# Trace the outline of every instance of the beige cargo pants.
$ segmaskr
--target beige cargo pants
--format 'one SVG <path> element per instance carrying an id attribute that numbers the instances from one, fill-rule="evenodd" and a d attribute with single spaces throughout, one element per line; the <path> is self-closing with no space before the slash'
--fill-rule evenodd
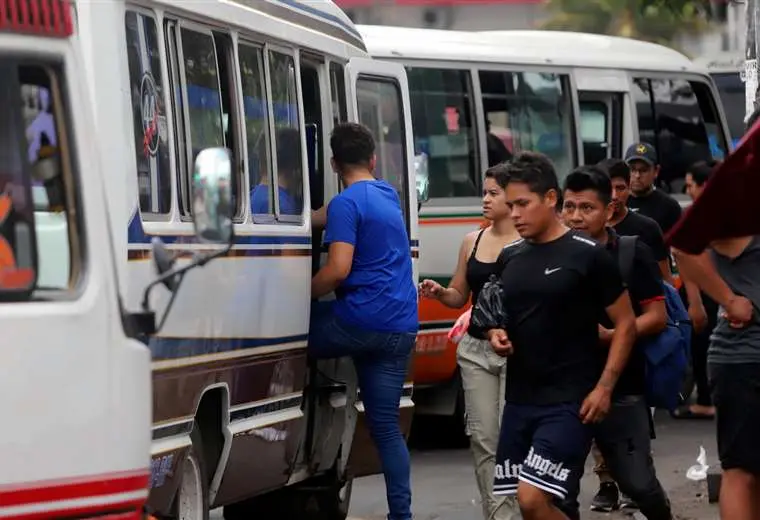
<path id="1" fill-rule="evenodd" d="M 466 334 L 459 343 L 457 351 L 457 360 L 460 370 L 464 392 L 467 431 L 470 438 L 470 447 L 474 462 L 476 480 L 480 495 L 485 520 L 508 520 L 519 517 L 519 510 L 515 497 L 495 497 L 493 493 L 495 458 L 499 437 L 501 420 L 505 394 L 506 360 L 493 352 L 488 342 L 476 339 Z"/>

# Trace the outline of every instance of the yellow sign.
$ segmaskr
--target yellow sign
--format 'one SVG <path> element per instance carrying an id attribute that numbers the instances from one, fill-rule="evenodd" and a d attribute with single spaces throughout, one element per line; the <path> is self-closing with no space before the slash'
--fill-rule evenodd
<path id="1" fill-rule="evenodd" d="M 637 150 L 637 153 L 642 154 L 644 154 L 647 150 L 645 146 L 643 145 L 639 145 L 636 150 Z"/>

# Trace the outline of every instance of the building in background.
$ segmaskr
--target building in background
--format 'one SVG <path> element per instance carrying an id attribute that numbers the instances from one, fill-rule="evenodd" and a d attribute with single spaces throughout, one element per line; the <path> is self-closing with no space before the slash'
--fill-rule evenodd
<path id="1" fill-rule="evenodd" d="M 354 22 L 359 24 L 463 30 L 534 29 L 547 19 L 546 0 L 335 0 Z M 733 0 L 710 0 L 710 6 L 713 16 L 713 25 L 711 29 L 697 35 L 684 35 L 677 37 L 673 44 L 692 57 L 696 57 L 724 52 L 737 52 L 743 56 L 746 6 Z"/>

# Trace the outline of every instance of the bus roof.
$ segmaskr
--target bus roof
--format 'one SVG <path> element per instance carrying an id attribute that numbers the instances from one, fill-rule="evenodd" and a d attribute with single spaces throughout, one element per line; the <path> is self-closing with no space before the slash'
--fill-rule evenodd
<path id="1" fill-rule="evenodd" d="M 218 0 L 214 2 L 188 2 L 184 0 L 154 0 L 154 1 L 178 7 L 183 10 L 201 12 L 205 15 L 212 14 L 214 18 L 229 18 L 236 21 L 245 19 L 238 10 L 253 10 L 277 19 L 339 39 L 366 52 L 366 48 L 356 27 L 347 15 L 331 0 Z"/>
<path id="2" fill-rule="evenodd" d="M 480 31 L 474 32 L 377 26 L 357 25 L 371 55 L 383 58 L 403 58 L 425 60 L 476 61 L 496 63 L 540 64 L 564 66 L 646 70 L 705 72 L 684 55 L 677 51 L 661 45 L 624 38 L 573 32 L 529 30 Z"/>
<path id="3" fill-rule="evenodd" d="M 744 57 L 742 51 L 731 52 L 727 52 L 711 53 L 700 56 L 694 60 L 696 64 L 706 68 L 711 73 L 741 72 L 744 68 Z"/>

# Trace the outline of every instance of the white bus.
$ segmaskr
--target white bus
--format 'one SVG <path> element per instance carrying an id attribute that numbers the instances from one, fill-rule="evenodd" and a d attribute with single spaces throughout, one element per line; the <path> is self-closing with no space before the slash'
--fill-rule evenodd
<path id="1" fill-rule="evenodd" d="M 455 267 L 458 247 L 464 235 L 481 224 L 481 178 L 486 168 L 523 149 L 545 152 L 554 162 L 561 177 L 577 165 L 622 156 L 627 146 L 638 140 L 650 141 L 658 150 L 663 168 L 659 179 L 661 187 L 680 198 L 687 166 L 696 161 L 710 157 L 720 158 L 726 153 L 728 134 L 716 90 L 708 74 L 682 54 L 659 45 L 615 37 L 552 31 L 500 31 L 468 32 L 389 27 L 358 26 L 372 56 L 405 65 L 410 88 L 415 154 L 427 154 L 430 198 L 420 211 L 420 278 L 434 278 L 446 285 Z M 455 361 L 455 348 L 445 337 L 459 313 L 429 300 L 420 306 L 421 329 L 414 369 L 416 411 L 420 413 L 451 416 L 457 422 L 462 416 L 462 399 Z"/>
<path id="2" fill-rule="evenodd" d="M 0 296 L 20 302 L 0 306 L 6 331 L 0 398 L 6 426 L 0 456 L 0 498 L 0 516 L 21 518 L 44 511 L 60 517 L 126 513 L 118 518 L 138 518 L 143 502 L 157 516 L 206 519 L 210 508 L 225 506 L 226 518 L 307 518 L 314 501 L 328 518 L 346 517 L 353 477 L 379 471 L 375 451 L 362 422 L 363 408 L 349 361 L 307 362 L 311 275 L 320 265 L 323 238 L 311 229 L 311 210 L 324 206 L 341 188 L 330 167 L 329 134 L 336 121 L 361 121 L 370 127 L 378 141 L 379 173 L 397 188 L 406 215 L 411 256 L 417 257 L 417 210 L 408 87 L 403 66 L 371 60 L 360 35 L 347 17 L 331 1 L 227 0 L 75 1 L 65 31 L 44 37 L 51 1 L 10 2 L 11 30 L 0 20 L 4 98 L 19 100 L 6 114 L 2 140 L 7 173 L 25 173 L 27 155 L 37 184 L 34 197 L 15 188 L 14 203 L 38 224 L 35 242 L 15 220 L 0 246 L 0 279 L 10 283 L 5 267 L 9 249 L 22 268 L 13 279 L 24 291 L 0 290 Z M 413 409 L 410 381 L 401 402 L 403 427 L 408 428 Z M 70 494 L 61 494 L 52 479 L 65 479 Z M 38 263 L 44 287 L 31 283 Z M 56 16 L 72 5 L 55 1 Z M 30 484 L 46 492 L 30 493 Z"/>

